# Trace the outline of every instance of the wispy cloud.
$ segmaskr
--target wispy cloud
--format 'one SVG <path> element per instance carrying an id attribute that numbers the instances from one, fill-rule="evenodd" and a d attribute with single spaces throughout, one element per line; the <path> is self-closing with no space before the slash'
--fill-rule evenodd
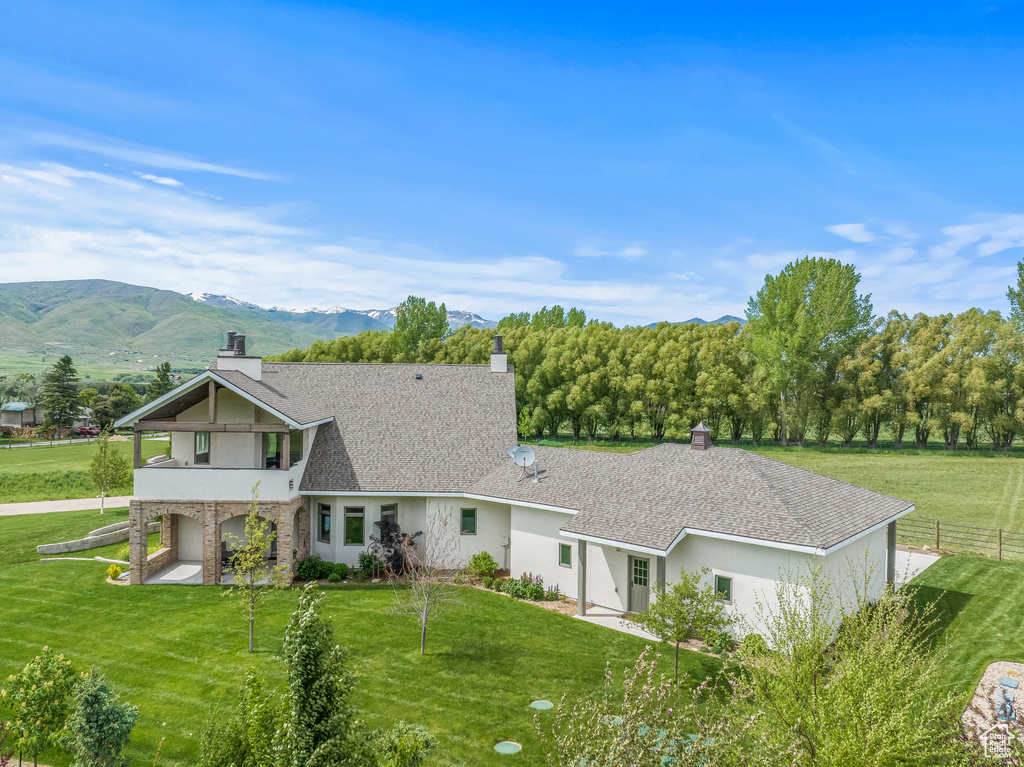
<path id="1" fill-rule="evenodd" d="M 872 242 L 876 239 L 876 235 L 868 231 L 864 223 L 853 223 L 849 224 L 839 224 L 825 227 L 827 231 L 837 235 L 855 243 L 868 243 Z"/>
<path id="2" fill-rule="evenodd" d="M 273 176 L 264 173 L 208 162 L 159 149 L 107 139 L 95 139 L 50 132 L 33 133 L 26 137 L 27 142 L 40 146 L 49 146 L 73 149 L 140 165 L 165 169 L 219 174 L 258 180 L 274 180 Z"/>
<path id="3" fill-rule="evenodd" d="M 182 181 L 169 177 L 164 177 L 141 173 L 136 171 L 133 175 L 135 175 L 144 180 L 160 185 L 175 187 L 179 187 L 184 185 Z"/>
<path id="4" fill-rule="evenodd" d="M 601 248 L 593 244 L 585 244 L 573 250 L 571 254 L 581 257 L 593 258 L 610 257 L 630 259 L 635 259 L 648 255 L 647 247 L 645 242 L 634 242 L 620 248 Z"/>

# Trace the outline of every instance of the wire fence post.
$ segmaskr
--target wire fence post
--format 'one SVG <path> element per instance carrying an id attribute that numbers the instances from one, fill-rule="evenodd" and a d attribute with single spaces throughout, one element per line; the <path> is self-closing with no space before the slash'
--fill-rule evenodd
<path id="1" fill-rule="evenodd" d="M 940 524 L 938 520 L 936 520 L 935 525 L 935 547 L 936 551 L 940 551 Z"/>

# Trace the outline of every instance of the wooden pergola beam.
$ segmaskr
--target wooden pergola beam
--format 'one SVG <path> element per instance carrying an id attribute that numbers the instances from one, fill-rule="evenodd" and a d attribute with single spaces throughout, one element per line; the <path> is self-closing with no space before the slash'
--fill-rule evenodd
<path id="1" fill-rule="evenodd" d="M 286 424 L 210 423 L 198 422 L 156 421 L 137 421 L 134 426 L 134 431 L 138 433 L 144 431 L 191 432 L 219 432 L 268 433 L 287 434 L 291 428 Z"/>

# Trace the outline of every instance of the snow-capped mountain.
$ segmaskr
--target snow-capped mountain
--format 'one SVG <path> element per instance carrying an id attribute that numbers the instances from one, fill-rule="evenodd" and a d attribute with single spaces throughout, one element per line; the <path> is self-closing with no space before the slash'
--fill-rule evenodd
<path id="1" fill-rule="evenodd" d="M 355 315 L 368 318 L 389 328 L 393 328 L 397 317 L 397 306 L 386 309 L 354 309 L 338 306 L 327 309 L 322 309 L 315 307 L 304 309 L 293 309 L 277 306 L 268 308 L 225 295 L 193 292 L 187 295 L 194 300 L 212 306 L 237 309 L 257 310 L 262 312 L 285 313 L 296 315 Z M 479 328 L 497 328 L 497 322 L 485 319 L 474 313 L 450 309 L 447 313 L 449 326 L 454 329 L 467 324 Z"/>

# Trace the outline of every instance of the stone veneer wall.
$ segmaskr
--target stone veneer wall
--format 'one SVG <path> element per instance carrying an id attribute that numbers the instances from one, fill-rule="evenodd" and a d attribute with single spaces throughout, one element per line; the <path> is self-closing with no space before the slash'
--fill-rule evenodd
<path id="1" fill-rule="evenodd" d="M 188 516 L 200 522 L 203 528 L 203 585 L 214 585 L 221 581 L 221 564 L 220 543 L 222 539 L 222 522 L 233 517 L 248 514 L 249 501 L 194 501 L 134 500 L 130 502 L 129 536 L 130 550 L 129 582 L 134 585 L 142 584 L 155 571 L 177 560 L 177 515 Z M 308 514 L 297 514 L 299 530 L 295 532 L 296 511 L 303 506 L 303 498 L 298 496 L 286 502 L 259 502 L 259 515 L 277 524 L 278 564 L 285 564 L 294 569 L 293 548 L 302 551 L 302 540 L 308 552 L 309 529 Z M 162 542 L 164 548 L 149 558 L 146 553 L 147 541 L 146 524 L 156 516 L 163 516 Z"/>

